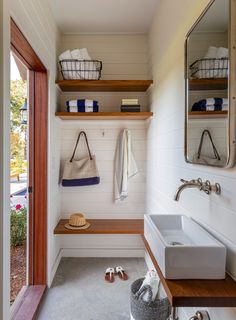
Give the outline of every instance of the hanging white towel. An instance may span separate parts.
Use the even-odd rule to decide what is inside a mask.
[[[128,180],[139,172],[132,152],[131,141],[131,132],[127,129],[123,129],[118,138],[115,157],[115,164],[114,181],[114,185],[115,201],[121,201],[128,197]]]

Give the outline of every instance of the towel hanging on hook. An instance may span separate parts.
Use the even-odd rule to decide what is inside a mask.
[[[128,197],[128,180],[138,173],[138,169],[132,151],[132,145],[131,132],[127,129],[123,129],[120,133],[118,138],[115,156],[114,185],[115,201],[121,201]]]

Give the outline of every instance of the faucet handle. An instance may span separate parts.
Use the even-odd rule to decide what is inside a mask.
[[[183,183],[188,183],[189,181],[182,179],[179,180]]]

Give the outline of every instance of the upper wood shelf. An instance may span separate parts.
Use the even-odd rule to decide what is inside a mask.
[[[164,287],[171,305],[175,307],[236,307],[236,283],[231,277],[227,275],[225,280],[169,280],[165,279],[153,254],[147,241],[144,236],[142,236],[145,246],[154,265]]]
[[[56,83],[61,89],[62,91],[69,92],[76,92],[80,91],[85,92],[145,92],[153,82],[152,80],[57,80]]]
[[[224,90],[228,88],[228,79],[226,78],[214,78],[210,79],[190,79],[189,82],[189,90],[195,91],[200,90]]]
[[[138,234],[142,235],[144,231],[144,219],[96,219],[86,220],[92,224],[88,229],[80,230],[70,230],[65,228],[64,225],[69,221],[66,219],[61,219],[54,230],[54,234]]]
[[[93,112],[63,112],[56,112],[55,115],[61,119],[64,120],[144,120],[149,118],[154,114],[151,112]]]
[[[219,119],[226,118],[227,118],[228,112],[229,111],[201,111],[203,112],[197,111],[193,111],[188,113],[189,119],[214,119],[221,118]]]

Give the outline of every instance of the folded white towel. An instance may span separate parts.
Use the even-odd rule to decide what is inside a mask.
[[[128,180],[139,172],[132,152],[131,141],[131,133],[128,129],[124,129],[120,134],[118,138],[115,156],[114,184],[115,201],[123,200],[128,197]]]
[[[206,111],[215,111],[215,106],[213,105],[206,105]],[[227,104],[223,104],[222,107],[221,111],[227,111],[228,109],[228,105]]]
[[[228,58],[229,54],[228,48],[220,47],[218,49],[217,47],[216,58],[217,59]]]
[[[71,53],[72,59],[81,60],[83,60],[83,55],[82,57],[81,50],[79,49],[74,49],[76,50],[72,50]]]
[[[217,59],[228,58],[229,54],[228,48],[221,47],[217,47],[211,46],[208,49],[208,50],[205,56],[203,57],[206,59]]]
[[[61,61],[62,60],[73,59],[71,54],[70,50],[68,50],[64,52],[59,55],[59,60]]]
[[[76,106],[69,106],[71,107],[67,107],[69,108],[69,112],[78,112],[78,107]]]
[[[206,105],[210,106],[213,105],[214,107],[215,103],[215,98],[207,98],[206,101]],[[222,98],[222,105],[228,105],[228,98]]]
[[[59,60],[71,59],[84,60],[91,60],[91,57],[90,57],[86,48],[81,48],[83,49],[77,49],[70,51],[71,50],[66,50],[66,51],[59,55]]]
[[[216,58],[218,48],[213,46],[210,46],[208,49],[207,53],[205,54],[204,59],[212,59]]]
[[[69,102],[69,106],[72,107],[77,107],[78,103],[77,100],[70,100]]]
[[[81,50],[80,48],[80,53],[83,58],[83,60],[91,60],[91,57],[90,57],[86,48],[82,48]]]

